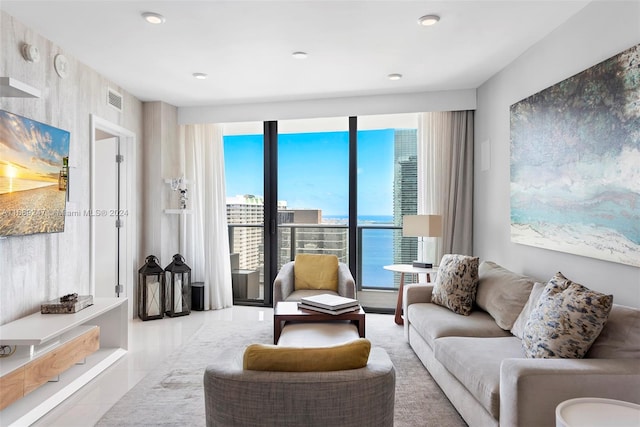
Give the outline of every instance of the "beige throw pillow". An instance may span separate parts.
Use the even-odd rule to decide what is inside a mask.
[[[479,281],[475,301],[478,307],[489,313],[495,320],[497,325],[505,330],[510,330],[519,314],[520,314],[527,301],[535,280],[525,276],[517,274],[491,261],[483,261],[479,267]]]
[[[450,309],[457,314],[468,315],[471,313],[472,309],[478,282],[478,270],[479,258],[477,257],[453,254],[445,254],[442,259],[439,266],[432,294],[432,302]]]
[[[546,285],[545,283],[536,282],[533,287],[526,303],[520,314],[519,314],[512,327],[511,332],[513,335],[521,339],[523,338],[524,328],[532,312],[537,306],[540,297]]]
[[[538,302],[524,328],[522,343],[525,354],[530,358],[583,358],[602,330],[607,320],[612,307],[613,295],[605,295],[591,290],[564,277],[561,273],[557,273],[546,285]]]

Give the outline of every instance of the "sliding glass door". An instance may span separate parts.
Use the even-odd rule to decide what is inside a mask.
[[[265,249],[264,184],[264,139],[262,122],[227,124],[224,127],[225,176],[227,199],[227,210],[234,303],[253,303],[260,304],[264,302]]]

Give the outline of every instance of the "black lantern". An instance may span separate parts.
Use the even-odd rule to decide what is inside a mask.
[[[165,311],[168,316],[173,317],[190,314],[191,294],[191,270],[189,266],[185,264],[184,259],[180,254],[173,255],[173,260],[165,269],[166,308]]]
[[[165,280],[164,271],[159,264],[156,256],[152,255],[146,257],[145,264],[139,269],[138,284],[138,315],[143,321],[156,319],[160,319],[164,317],[165,298]]]

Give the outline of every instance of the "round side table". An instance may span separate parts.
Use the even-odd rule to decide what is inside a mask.
[[[610,426],[623,427],[636,427],[640,426],[640,405],[628,402],[617,400],[601,398],[577,398],[565,401],[559,404],[556,408],[556,427],[606,427]]]
[[[403,295],[403,291],[405,279],[405,274],[410,274],[415,275],[426,274],[427,283],[431,283],[431,274],[437,273],[438,267],[428,268],[413,267],[412,265],[402,264],[397,264],[393,265],[382,266],[386,270],[401,273],[396,308],[394,319],[395,323],[402,326],[404,322],[402,315]]]

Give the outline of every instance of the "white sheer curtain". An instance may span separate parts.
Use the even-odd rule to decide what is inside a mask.
[[[458,111],[454,112],[434,112],[424,113],[420,116],[418,143],[418,214],[441,214],[443,222],[443,235],[441,239],[437,239],[431,259],[440,260],[444,253],[454,253],[471,255],[473,250],[472,234],[473,218],[473,138],[474,127],[473,111]]]
[[[205,294],[205,310],[230,307],[233,303],[227,222],[226,217],[226,200],[222,127],[214,124],[180,125],[180,141],[185,151],[185,176],[189,183],[189,203],[193,213],[187,216],[185,258],[192,261],[192,282],[204,282]]]

